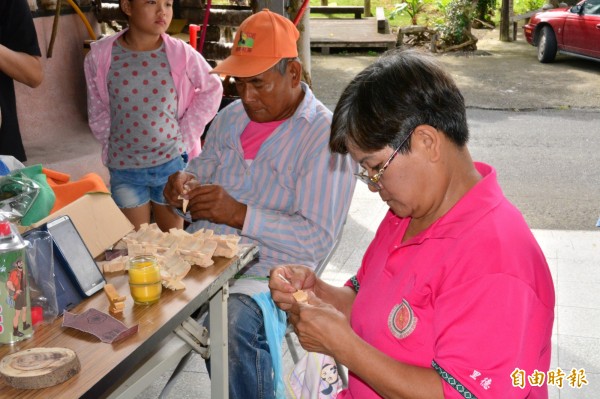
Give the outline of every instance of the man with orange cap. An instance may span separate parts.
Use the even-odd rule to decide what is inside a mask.
[[[280,345],[285,327],[285,315],[270,301],[267,278],[272,267],[282,264],[302,264],[314,268],[326,257],[343,225],[350,203],[355,183],[353,173],[357,166],[348,156],[330,153],[328,145],[332,113],[313,94],[308,86],[301,81],[302,69],[296,45],[300,33],[291,21],[266,9],[251,16],[239,26],[230,55],[211,72],[233,77],[240,99],[219,112],[208,131],[205,146],[199,157],[191,161],[186,170],[170,176],[164,195],[172,206],[182,208],[181,196],[189,200],[187,208],[192,221],[188,230],[211,229],[217,234],[238,234],[242,243],[254,243],[260,247],[260,259],[241,272],[231,283],[228,306],[229,324],[229,397],[245,399],[283,397],[283,386],[281,378]]]

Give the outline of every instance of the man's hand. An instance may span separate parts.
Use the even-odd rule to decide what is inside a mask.
[[[187,195],[190,188],[196,185],[199,185],[194,175],[186,172],[178,171],[170,176],[166,185],[163,191],[163,195],[169,204],[177,208],[182,208],[182,197]]]
[[[235,200],[222,186],[211,184],[206,184],[202,185],[198,185],[190,189],[186,194],[189,199],[189,204],[187,208],[194,220],[200,219],[204,219],[217,224],[224,224],[238,229],[242,229],[246,215],[247,207],[246,205]]]

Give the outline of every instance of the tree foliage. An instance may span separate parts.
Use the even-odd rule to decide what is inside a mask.
[[[440,38],[447,46],[459,44],[468,40],[468,33],[470,33],[471,25],[472,21],[475,16],[475,8],[471,0],[452,0],[444,6],[443,2],[438,5],[444,11],[445,17],[444,21],[435,25],[440,33]]]
[[[423,0],[406,0],[401,3],[395,4],[395,8],[390,12],[389,17],[391,19],[398,15],[408,14],[411,19],[412,26],[418,24],[417,20],[418,14],[424,11],[425,3]]]

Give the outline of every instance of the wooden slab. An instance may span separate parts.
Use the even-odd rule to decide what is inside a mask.
[[[336,19],[314,18],[310,18],[310,36],[311,48],[320,48],[322,53],[328,54],[330,48],[376,48],[393,49],[396,45],[396,38],[395,34],[378,33],[377,28],[377,18],[372,18],[354,19]]]

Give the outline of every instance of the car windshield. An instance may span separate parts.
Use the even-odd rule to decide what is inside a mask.
[[[589,0],[582,4],[583,10],[583,14],[590,15],[600,15],[600,0]]]

